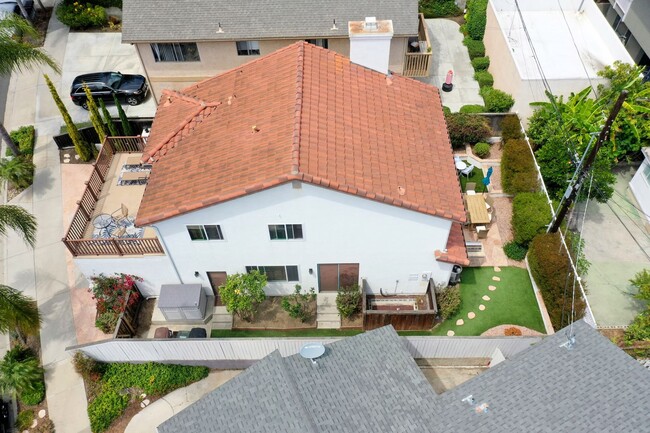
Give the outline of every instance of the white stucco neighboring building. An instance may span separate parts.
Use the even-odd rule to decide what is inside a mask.
[[[487,9],[487,24],[484,39],[486,54],[491,60],[489,71],[494,77],[494,86],[512,95],[515,101],[512,111],[518,111],[522,119],[526,119],[534,112],[531,102],[548,101],[545,92],[548,86],[553,94],[568,96],[571,92],[576,93],[590,86],[606,82],[597,75],[598,71],[618,60],[627,63],[634,63],[630,55],[593,1],[589,0],[562,0],[554,1],[520,0],[490,0]]]
[[[646,147],[641,150],[644,156],[644,160],[634,176],[630,182],[630,188],[636,199],[641,209],[646,216],[648,227],[650,227],[650,151],[650,147]]]
[[[353,63],[347,57],[300,41],[270,55],[182,90],[163,93],[141,161],[152,165],[141,200],[132,206],[136,226],[155,239],[94,239],[69,241],[76,263],[86,276],[117,272],[132,273],[145,279],[141,285],[146,295],[155,297],[163,284],[199,284],[215,293],[228,275],[258,270],[268,275],[267,295],[291,294],[296,284],[321,292],[363,282],[370,293],[424,294],[429,287],[448,285],[453,266],[469,264],[461,227],[466,217],[438,90],[414,80],[384,74]],[[121,256],[98,253],[114,246],[122,252]],[[148,247],[139,255],[124,252]]]

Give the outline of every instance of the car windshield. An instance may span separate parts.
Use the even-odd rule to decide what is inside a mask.
[[[119,88],[120,83],[122,79],[122,75],[119,73],[111,72],[108,81],[108,86],[115,89]]]

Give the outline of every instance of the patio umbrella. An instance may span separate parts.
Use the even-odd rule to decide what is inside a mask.
[[[493,167],[489,167],[487,171],[486,178],[485,176],[482,180],[482,183],[487,187],[490,183],[490,178],[493,172]]]

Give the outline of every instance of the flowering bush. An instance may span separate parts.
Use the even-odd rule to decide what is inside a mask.
[[[107,24],[107,15],[105,10],[102,6],[86,3],[84,4],[76,1],[72,3],[66,2],[61,2],[57,7],[56,14],[59,20],[73,29],[81,29],[91,27],[101,27]]]
[[[142,278],[136,276],[123,274],[115,274],[112,276],[101,275],[91,278],[91,284],[89,290],[93,295],[96,305],[98,317],[103,317],[102,325],[101,329],[105,332],[106,327],[104,322],[107,322],[107,315],[111,314],[116,317],[125,311],[127,307],[135,304],[139,301],[141,296],[134,284],[139,281],[143,281]]]
[[[254,269],[250,273],[229,275],[224,285],[219,287],[219,294],[228,312],[234,314],[247,321],[252,321],[257,310],[258,305],[265,300],[266,295],[263,289],[267,283],[267,276]]]

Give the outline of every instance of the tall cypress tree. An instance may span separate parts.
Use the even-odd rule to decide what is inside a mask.
[[[76,151],[82,161],[89,162],[95,155],[96,149],[82,138],[76,126],[72,120],[55,87],[46,73],[44,77],[54,100],[60,112],[67,127],[68,133],[74,145]]]
[[[105,139],[108,132],[100,114],[97,106],[92,95],[90,90],[88,86],[84,82],[83,88],[87,98],[87,105],[91,122],[99,138],[100,143],[103,144]]]
[[[104,102],[100,97],[99,102],[105,122],[108,128],[111,137],[112,136],[118,136],[119,134],[116,126],[112,119],[110,114],[106,107],[105,103]]]
[[[117,107],[118,112],[122,125],[122,129],[125,136],[133,136],[135,135],[132,130],[131,126],[127,117],[115,93],[113,96],[115,104]]]

